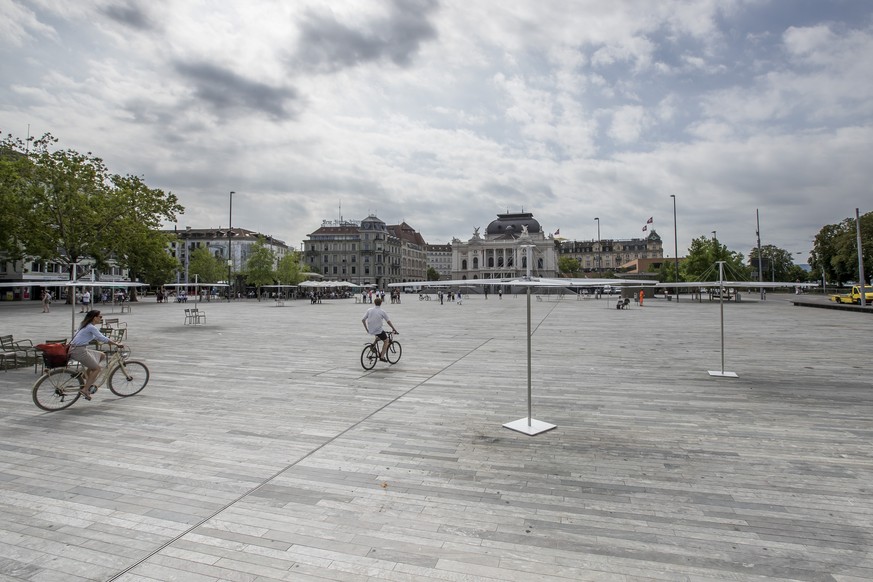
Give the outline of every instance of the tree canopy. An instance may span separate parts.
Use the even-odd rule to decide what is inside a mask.
[[[275,275],[279,284],[286,285],[296,285],[303,280],[302,272],[307,272],[308,268],[301,269],[300,260],[300,256],[298,251],[290,251],[278,261]]]
[[[731,251],[715,239],[704,235],[693,239],[685,259],[680,263],[680,278],[685,281],[717,281],[720,277],[716,264],[719,260],[725,262],[725,279],[749,280],[749,270],[746,266],[743,255],[737,252]],[[666,270],[664,275],[668,276]]]
[[[558,267],[560,272],[565,274],[572,275],[579,273],[581,270],[581,265],[578,259],[565,255],[561,255],[558,260]]]
[[[173,194],[148,187],[139,176],[112,174],[101,159],[88,152],[84,154],[71,150],[53,150],[57,140],[48,133],[27,146],[20,140],[8,135],[0,144],[0,230],[0,248],[14,257],[29,255],[44,260],[70,265],[85,259],[93,260],[98,271],[105,269],[110,258],[141,276],[158,277],[147,265],[157,260],[160,264],[154,265],[157,271],[166,270],[170,264],[159,256],[167,240],[158,230],[163,222],[173,221],[184,209]]]
[[[215,256],[206,247],[199,247],[190,252],[188,259],[188,275],[189,282],[196,277],[196,280],[200,283],[216,283],[222,280],[226,279],[227,269],[223,260]]]
[[[272,284],[275,279],[275,272],[273,268],[275,257],[274,252],[265,246],[263,237],[258,237],[257,241],[252,245],[244,272],[247,283],[255,286],[258,290],[258,298],[260,298],[260,288],[265,285]]]
[[[856,223],[855,218],[847,218],[839,223],[824,226],[815,237],[813,249],[810,256],[810,264],[813,270],[812,276],[819,280],[823,273],[827,281],[842,284],[848,281],[858,281],[858,257]],[[873,270],[873,211],[860,216],[861,243],[863,263],[868,274]],[[861,275],[866,277],[869,282],[869,275]]]
[[[762,259],[760,263],[762,277],[764,281],[786,281],[791,282],[799,280],[807,281],[807,274],[805,270],[794,263],[794,257],[790,251],[769,244],[762,245],[760,254]],[[750,249],[749,258],[750,272],[752,280],[757,280],[759,275],[758,247]]]

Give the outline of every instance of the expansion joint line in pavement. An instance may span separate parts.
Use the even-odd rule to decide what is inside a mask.
[[[491,341],[491,337],[482,342],[410,388],[369,413],[348,427],[310,451],[292,463],[284,467],[248,491],[231,501],[200,521],[156,548],[143,557],[107,579],[107,582],[112,582],[127,573],[217,516],[231,507],[257,491],[287,471],[356,428],[377,414],[406,396],[430,380],[453,366]]]
[[[548,319],[552,312],[556,309],[559,304],[557,301],[547,312],[531,331],[531,335],[534,335],[541,325]]]

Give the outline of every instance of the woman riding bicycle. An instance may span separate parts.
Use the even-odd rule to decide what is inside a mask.
[[[79,329],[70,342],[70,358],[79,362],[87,368],[84,383],[80,392],[81,396],[90,401],[92,392],[96,392],[95,382],[101,370],[100,361],[106,358],[107,354],[87,349],[88,344],[93,341],[123,347],[121,343],[115,342],[104,336],[94,324],[95,320],[98,324],[102,322],[102,316],[99,310],[90,310],[84,317]]]

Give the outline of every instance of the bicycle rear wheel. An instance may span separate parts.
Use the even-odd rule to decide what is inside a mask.
[[[402,353],[402,348],[401,344],[397,341],[392,341],[389,345],[389,347],[386,353],[386,357],[391,364],[396,364],[400,360]]]
[[[80,396],[79,390],[84,388],[84,380],[80,374],[68,368],[55,368],[46,373],[34,384],[32,392],[33,402],[40,408],[47,411],[55,411],[65,409],[74,403]]]
[[[366,345],[362,351],[360,359],[362,367],[366,370],[370,370],[374,368],[378,359],[378,354],[375,349],[372,345]]]
[[[127,361],[121,366],[117,366],[110,374],[108,381],[108,386],[112,393],[122,397],[131,396],[141,391],[148,383],[150,374],[148,369],[144,363],[137,361]]]

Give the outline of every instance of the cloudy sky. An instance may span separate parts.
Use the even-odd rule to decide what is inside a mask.
[[[52,132],[65,148],[95,152],[116,173],[142,175],[149,185],[174,192],[186,209],[177,226],[226,227],[230,190],[234,190],[233,224],[275,236],[295,246],[325,220],[360,220],[372,212],[390,224],[406,220],[433,244],[465,239],[503,212],[532,211],[545,230],[577,241],[597,238],[597,216],[603,238],[636,238],[650,216],[673,256],[673,199],[676,195],[680,256],[693,238],[716,231],[721,243],[746,254],[755,243],[755,210],[760,209],[762,241],[806,256],[820,227],[871,210],[873,179],[873,3],[866,0],[525,0],[472,2],[468,0],[224,0],[0,0],[0,131],[22,137]]]

